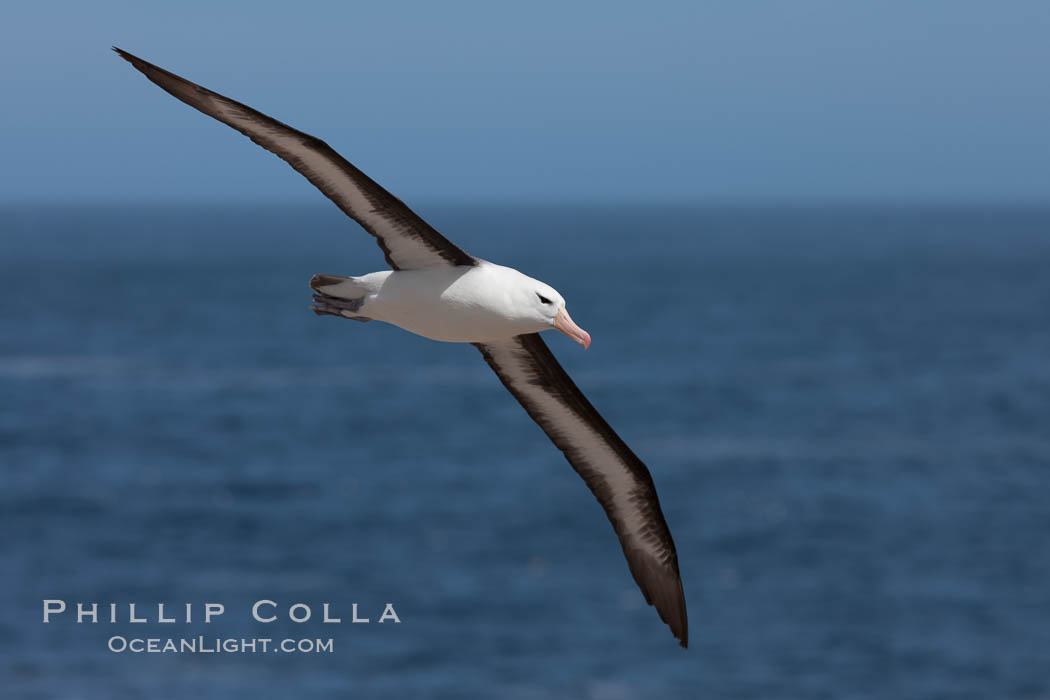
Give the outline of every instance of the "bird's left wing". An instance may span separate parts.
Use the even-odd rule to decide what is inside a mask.
[[[654,607],[684,648],[688,641],[687,613],[674,543],[661,510],[651,475],[645,466],[594,408],[559,364],[538,334],[528,334],[501,341],[475,344],[501,381],[561,451],[601,503],[619,538],[631,572],[648,603]]]
[[[176,98],[238,131],[288,163],[376,239],[392,269],[415,269],[439,266],[474,266],[478,261],[449,241],[402,202],[342,157],[322,140],[297,130],[245,105],[191,82],[120,49],[113,47],[115,51],[153,82]]]

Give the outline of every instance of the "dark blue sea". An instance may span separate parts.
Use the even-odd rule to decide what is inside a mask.
[[[1050,209],[977,207],[701,208],[666,206],[423,206],[419,213],[469,252],[522,270],[555,286],[595,341],[588,352],[556,334],[547,342],[595,405],[650,467],[677,545],[690,616],[691,648],[682,650],[635,587],[609,523],[585,486],[469,345],[438,344],[379,323],[359,324],[311,314],[308,280],[313,273],[360,274],[386,267],[378,247],[353,223],[321,199],[301,206],[10,206],[0,209],[0,690],[2,698],[126,699],[333,698],[1050,698]],[[332,650],[307,653],[110,651],[111,639],[192,638],[332,640]],[[275,623],[255,622],[250,609],[256,600],[274,601]],[[99,623],[76,622],[76,603],[100,603]],[[64,600],[69,609],[43,624],[43,600]],[[311,607],[311,620],[294,624],[287,615],[297,602]],[[204,625],[204,603],[222,603],[225,613]],[[401,621],[377,622],[389,602]],[[158,602],[179,622],[157,622]],[[128,622],[129,602],[148,622]],[[109,603],[118,603],[119,622],[108,623]],[[342,624],[321,622],[323,604]]]

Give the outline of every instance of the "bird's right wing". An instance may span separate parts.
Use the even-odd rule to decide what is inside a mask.
[[[324,142],[269,117],[245,105],[217,94],[115,47],[115,51],[153,82],[176,98],[242,133],[259,145],[278,156],[304,176],[343,211],[375,237],[389,264],[395,270],[443,266],[475,265],[477,261],[445,238],[399,200],[342,157]]]
[[[475,344],[501,381],[560,450],[600,502],[619,537],[630,571],[648,603],[653,606],[684,648],[688,642],[687,613],[674,543],[660,507],[653,481],[647,468],[599,414],[563,369],[538,334],[526,334],[502,341]]]

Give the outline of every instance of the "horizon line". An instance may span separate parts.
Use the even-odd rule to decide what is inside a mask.
[[[524,196],[519,198],[501,197],[474,198],[417,197],[405,202],[410,207],[426,208],[449,207],[472,207],[480,209],[522,207],[636,208],[655,207],[672,207],[681,209],[720,208],[732,209],[749,208],[805,209],[822,208],[876,208],[1033,209],[1050,208],[1050,195],[1044,198],[1022,197],[856,197],[693,197],[600,198],[586,197],[546,197]],[[120,199],[107,197],[77,198],[40,197],[0,198],[0,208],[37,207],[109,207],[122,206],[171,207],[244,207],[279,208],[312,207],[329,204],[323,197],[253,198],[243,197],[141,197]]]

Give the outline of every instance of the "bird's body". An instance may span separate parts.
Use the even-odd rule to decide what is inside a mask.
[[[287,162],[375,238],[391,269],[355,277],[316,275],[312,280],[315,313],[362,321],[381,320],[434,340],[474,344],[503,384],[564,455],[602,505],[618,537],[631,573],[643,594],[684,648],[688,639],[688,623],[675,546],[661,510],[649,470],[600,415],[561,367],[538,333],[555,328],[587,349],[592,339],[568,317],[564,300],[554,288],[513,269],[479,259],[458,248],[401,202],[322,141],[118,49],[114,49],[147,78],[178,99],[238,131]]]
[[[374,272],[360,277],[346,278],[324,275],[315,276],[310,285],[321,295],[352,302],[359,301],[354,310],[332,306],[332,310],[347,318],[384,321],[416,334],[438,341],[468,343],[489,342],[550,329],[550,320],[528,313],[539,299],[528,292],[533,289],[542,290],[544,298],[553,299],[557,293],[548,286],[511,268],[479,260],[477,265]]]

